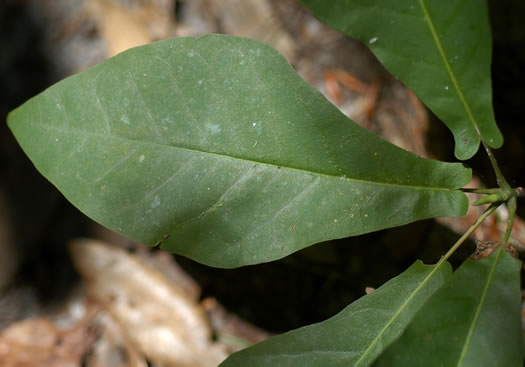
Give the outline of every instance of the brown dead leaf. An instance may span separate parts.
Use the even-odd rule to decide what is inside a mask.
[[[61,330],[46,318],[37,317],[14,323],[0,334],[0,367],[29,367],[33,366],[44,367],[80,367],[84,353],[89,349],[95,340],[95,335],[86,322],[81,322],[76,326],[67,330]]]
[[[98,337],[97,341],[93,346],[85,358],[85,367],[147,367],[147,362],[137,346],[133,341],[126,338],[126,334],[122,329],[121,325],[106,312],[100,311],[93,320],[93,325],[97,331]]]
[[[169,282],[164,275],[133,255],[123,250],[109,246],[97,241],[80,240],[70,244],[74,264],[85,280],[88,293],[101,304],[106,311],[116,320],[127,339],[133,341],[144,355],[150,360],[172,366],[216,366],[227,356],[222,347],[212,342],[211,331],[202,308],[196,301],[181,288]]]
[[[270,334],[245,321],[236,315],[229,312],[213,297],[206,297],[201,303],[212,325],[218,340],[227,345],[228,351],[232,353],[249,346],[263,341],[271,336]]]
[[[476,241],[476,249],[474,253],[470,256],[471,259],[476,260],[480,260],[484,258],[489,257],[496,249],[500,244],[498,243],[500,242],[492,241]]]
[[[255,39],[266,43],[280,51],[291,64],[296,59],[296,44],[279,17],[269,0],[193,0],[185,3],[183,16],[185,24],[178,27],[177,35],[199,35],[203,33],[223,33]]]
[[[140,2],[140,6],[127,6],[119,2],[112,0],[85,0],[86,12],[97,20],[102,38],[106,41],[108,50],[108,57],[111,57],[127,49],[149,43],[156,40],[168,38],[171,34],[174,28],[173,17],[170,16],[174,11],[169,11],[174,3],[170,1],[152,0]]]

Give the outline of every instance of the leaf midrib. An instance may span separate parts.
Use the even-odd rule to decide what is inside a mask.
[[[457,366],[462,366],[464,360],[470,344],[474,330],[478,322],[479,317],[487,296],[488,290],[491,284],[494,277],[494,274],[503,250],[502,247],[500,247],[493,262],[492,266],[489,273],[477,308],[474,316],[470,324],[469,329],[462,348],[460,356],[458,360]]]
[[[380,331],[365,350],[361,356],[358,360],[354,365],[354,367],[357,367],[370,352],[373,347],[379,342],[379,340],[385,333],[392,324],[399,316],[402,312],[408,305],[415,296],[420,290],[432,277],[441,266],[447,262],[444,261],[434,265],[434,268],[430,272],[421,282],[414,290],[410,295],[401,305],[388,322]]]
[[[356,182],[357,183],[405,189],[409,189],[429,191],[434,191],[453,192],[458,190],[456,189],[442,187],[438,187],[414,185],[405,185],[372,181],[368,180],[333,175],[326,173],[311,171],[304,169],[275,164],[273,163],[238,157],[222,153],[209,152],[193,148],[160,144],[155,142],[139,140],[127,137],[123,137],[112,134],[111,135],[76,129],[65,130],[49,125],[41,124],[44,128],[57,131],[64,134],[69,134],[90,135],[94,137],[109,138],[142,144],[148,144],[164,148],[169,148],[183,150],[190,152],[235,160],[274,167],[277,169],[284,169],[292,171],[334,179]]]
[[[420,6],[432,36],[446,69],[454,87],[458,94],[460,100],[466,112],[468,117],[480,139],[482,138],[477,120],[473,117],[472,111],[460,87],[457,79],[446,56],[443,46],[435,29],[434,25],[427,8],[425,4],[425,0],[418,0]]]

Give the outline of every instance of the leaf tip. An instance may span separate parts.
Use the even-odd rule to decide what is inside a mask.
[[[463,136],[459,134],[455,136],[455,149],[454,153],[456,158],[460,160],[467,160],[473,157],[477,152],[479,148],[481,140],[479,136],[475,135],[469,136]]]
[[[497,149],[502,147],[504,140],[503,136],[499,130],[498,128],[494,134],[493,134],[488,138],[483,140],[488,146],[494,149]]]

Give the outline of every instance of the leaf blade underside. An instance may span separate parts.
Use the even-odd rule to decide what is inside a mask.
[[[151,245],[161,242],[163,248],[213,266],[232,267],[273,260],[320,241],[360,234],[431,217],[464,215],[468,204],[464,194],[456,190],[470,180],[470,170],[459,165],[426,160],[398,148],[350,121],[312,87],[302,80],[276,51],[256,41],[229,36],[212,35],[199,38],[172,39],[133,49],[57,84],[12,112],[8,118],[8,123],[19,143],[41,173],[58,187],[67,198],[87,215],[107,227],[135,240]]]
[[[521,262],[510,256],[501,246],[489,257],[478,261],[468,260],[457,269],[449,283],[436,292],[416,315],[412,323],[401,337],[380,357],[378,366],[402,366],[423,364],[433,366],[521,366],[523,361],[523,338],[521,324],[521,301],[520,278]]]
[[[330,26],[365,43],[388,70],[406,84],[448,127],[454,135],[456,157],[462,160],[469,159],[477,152],[481,138],[489,147],[498,148],[503,144],[503,138],[496,124],[492,106],[491,65],[492,49],[487,1],[464,0],[451,2],[444,5],[440,0],[412,0],[401,2],[390,0],[339,0],[335,1],[303,0],[316,16]]]
[[[274,337],[234,354],[219,366],[225,367],[252,366],[256,367],[309,366],[323,366],[332,367],[347,366],[362,367],[371,365],[378,355],[399,336],[425,301],[448,280],[452,272],[449,263],[443,263],[439,266],[427,266],[418,261],[397,277],[392,279],[376,290],[351,304],[338,314],[328,320],[308,326]]]

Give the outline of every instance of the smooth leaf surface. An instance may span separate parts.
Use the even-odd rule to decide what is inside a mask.
[[[450,265],[445,262],[440,265],[427,266],[418,261],[402,274],[392,279],[373,292],[361,298],[347,307],[337,315],[323,322],[298,329],[269,339],[232,355],[219,366],[224,367],[250,367],[319,366],[333,367],[340,366],[369,366],[380,353],[401,334],[412,318],[427,299],[447,281],[452,273]]]
[[[489,257],[479,261],[467,260],[453,275],[452,279],[433,296],[418,313],[401,338],[392,345],[379,360],[378,366],[461,366],[490,367],[495,366],[518,367],[523,365],[523,339],[522,335],[520,274],[522,263],[513,258],[500,247]]]
[[[492,48],[487,5],[487,0],[459,0],[444,2],[440,0],[331,0],[302,0],[306,5],[325,23],[366,44],[389,71],[411,88],[421,99],[451,130],[455,139],[455,154],[458,159],[468,159],[477,152],[481,139],[492,148],[499,148],[503,143],[503,138],[495,122],[492,104],[491,74],[490,69]]]
[[[231,267],[273,260],[320,241],[356,235],[431,217],[465,215],[468,203],[464,194],[455,190],[470,181],[471,171],[460,165],[422,159],[389,143],[347,119],[316,90],[301,79],[277,51],[256,41],[228,36],[212,35],[199,38],[172,39],[133,49],[57,84],[12,112],[8,118],[9,125],[20,144],[39,170],[75,205],[93,219],[126,236],[147,244],[162,243],[163,248],[214,266]]]

